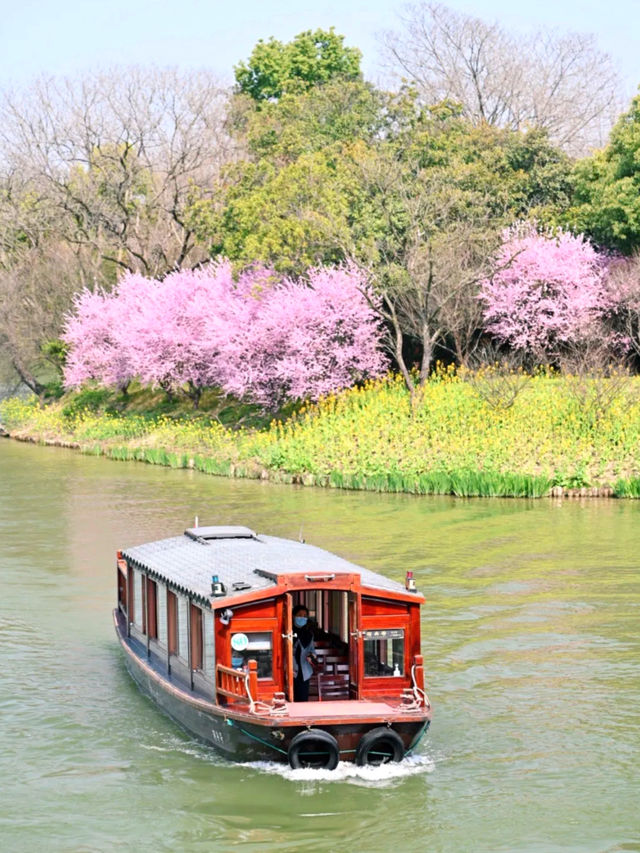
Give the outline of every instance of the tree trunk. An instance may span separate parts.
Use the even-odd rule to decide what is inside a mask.
[[[45,386],[38,381],[30,370],[22,365],[20,361],[16,357],[12,357],[11,362],[21,381],[26,386],[41,399],[45,390]]]
[[[390,321],[393,328],[393,354],[399,369],[402,375],[409,393],[412,404],[415,394],[415,385],[405,362],[403,354],[403,333],[397,315],[395,308],[391,302],[385,296],[385,302],[388,308],[387,319]]]
[[[433,343],[427,327],[423,325],[422,334],[422,347],[423,349],[419,377],[419,384],[422,388],[426,383],[429,377],[431,365],[433,357]]]

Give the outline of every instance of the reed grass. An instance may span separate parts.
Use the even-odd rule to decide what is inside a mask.
[[[619,479],[614,486],[614,494],[616,497],[638,499],[640,498],[640,476],[627,479]]]

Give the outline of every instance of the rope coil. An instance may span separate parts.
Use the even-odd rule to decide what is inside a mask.
[[[280,706],[266,703],[259,700],[254,700],[251,694],[249,683],[249,673],[247,672],[244,676],[245,689],[249,702],[249,712],[261,716],[267,715],[272,716],[283,716],[288,714],[285,703]]]
[[[401,707],[401,711],[405,713],[409,713],[420,709],[424,703],[425,708],[430,709],[431,707],[428,697],[425,691],[418,687],[415,675],[416,664],[414,664],[411,669],[412,688],[413,698],[413,702],[408,702]]]

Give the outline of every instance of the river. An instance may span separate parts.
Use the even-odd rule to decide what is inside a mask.
[[[0,444],[0,649],[0,848],[4,851],[115,851],[359,851],[524,851],[528,853],[640,851],[640,503],[609,500],[575,501],[466,500],[343,492],[210,477],[194,472],[117,462],[2,440]],[[190,738],[140,694],[126,673],[110,620],[115,594],[114,552],[118,548],[179,533],[198,515],[202,524],[231,523],[316,544],[401,581],[410,567],[427,599],[423,616],[423,651],[434,720],[415,757],[399,767],[357,769],[346,765],[331,774],[266,765],[233,765]]]

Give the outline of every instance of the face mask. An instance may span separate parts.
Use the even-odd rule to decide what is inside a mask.
[[[240,668],[244,665],[244,661],[243,657],[240,657],[232,656],[232,667],[235,668]]]
[[[294,623],[295,627],[301,628],[305,626],[307,624],[308,618],[306,617],[297,616],[295,617],[294,618]]]

